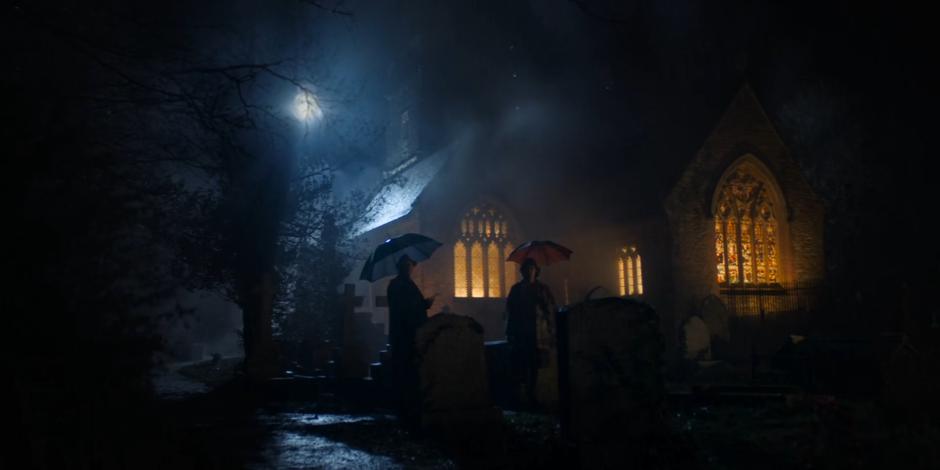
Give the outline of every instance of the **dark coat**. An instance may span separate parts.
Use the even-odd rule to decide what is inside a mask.
[[[513,347],[514,355],[517,361],[525,362],[528,367],[536,367],[537,353],[537,321],[540,316],[546,321],[550,321],[555,307],[555,301],[548,286],[538,281],[531,283],[523,280],[512,287],[507,298],[507,318],[506,335]]]
[[[427,310],[431,305],[422,295],[418,287],[409,277],[397,276],[390,283],[387,290],[389,310],[389,339],[391,350],[392,389],[398,403],[398,411],[400,418],[410,426],[414,425],[419,407],[419,380],[415,360],[415,341],[417,329],[427,321]]]
[[[427,310],[430,306],[413,280],[407,277],[397,276],[390,283],[387,290],[387,294],[389,310],[389,338],[393,357],[407,364],[413,359],[415,338],[417,329],[427,320]]]

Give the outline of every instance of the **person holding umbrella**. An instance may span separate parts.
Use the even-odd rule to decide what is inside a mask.
[[[506,260],[519,263],[523,279],[512,287],[507,298],[507,316],[506,335],[511,347],[511,359],[517,380],[521,383],[524,396],[530,406],[537,405],[536,388],[540,368],[544,368],[547,373],[546,378],[550,380],[552,373],[557,373],[557,367],[551,353],[554,349],[554,315],[557,309],[554,297],[549,287],[538,280],[541,271],[540,264],[545,265],[570,259],[572,253],[570,249],[548,240],[536,240],[521,244],[509,254]]]
[[[506,335],[511,347],[512,364],[517,380],[521,382],[527,405],[532,406],[536,405],[536,387],[538,368],[547,363],[548,349],[539,344],[538,324],[544,325],[548,330],[548,337],[553,336],[552,327],[554,320],[553,315],[556,310],[555,300],[549,287],[538,280],[540,268],[534,259],[528,258],[523,261],[520,269],[523,279],[512,287],[507,298],[507,318]]]
[[[413,425],[418,412],[419,382],[418,375],[415,365],[415,339],[418,328],[427,321],[427,311],[433,303],[434,297],[425,298],[411,277],[418,261],[426,260],[441,244],[433,239],[417,234],[406,234],[396,238],[390,238],[377,247],[364,266],[360,279],[374,282],[393,273],[398,275],[390,281],[387,290],[389,314],[389,341],[391,348],[392,389],[398,404],[399,417],[408,426]]]
[[[395,389],[398,395],[399,413],[403,420],[411,420],[416,412],[419,381],[414,365],[415,357],[415,339],[417,330],[427,321],[427,310],[433,305],[434,297],[425,298],[411,277],[417,263],[407,255],[402,255],[397,264],[398,274],[389,284],[387,291],[389,314],[389,336],[391,347],[392,375]]]

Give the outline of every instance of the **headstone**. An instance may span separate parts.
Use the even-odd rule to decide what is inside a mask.
[[[910,340],[906,335],[889,339],[882,335],[881,342],[884,349],[881,372],[883,382],[882,396],[885,404],[895,413],[906,417],[925,416],[932,416],[937,409],[936,401],[937,393],[940,389],[938,385],[938,379],[931,374],[922,353]]]
[[[421,399],[421,424],[423,428],[446,435],[447,439],[479,439],[482,434],[498,429],[501,423],[501,412],[492,405],[489,392],[482,327],[470,317],[444,313],[438,313],[430,318],[416,333],[416,361],[419,375]]]
[[[373,357],[380,347],[374,347],[373,343],[382,344],[381,340],[376,340],[375,328],[371,321],[371,314],[364,312],[355,312],[356,307],[362,306],[363,298],[355,295],[355,287],[351,284],[346,284],[341,299],[341,303],[343,310],[343,342],[341,352],[341,366],[340,373],[343,378],[363,378],[369,376],[369,367]]]
[[[726,341],[730,339],[729,326],[729,312],[723,301],[718,297],[714,295],[709,295],[703,300],[700,311],[700,315],[707,326],[712,336]]]
[[[683,329],[684,347],[686,359],[695,360],[710,360],[711,333],[705,322],[699,316],[692,316],[683,324]]]
[[[333,344],[328,340],[322,340],[315,343],[311,352],[312,359],[311,364],[314,371],[318,371],[319,375],[325,373],[328,369],[330,360],[332,359]]]
[[[562,429],[564,436],[578,444],[580,456],[590,460],[591,456],[619,452],[633,442],[639,442],[663,430],[663,403],[665,395],[662,371],[664,344],[656,312],[648,305],[637,300],[613,297],[582,302],[559,313],[559,333],[558,340]]]
[[[507,340],[498,340],[485,342],[485,350],[490,392],[495,404],[503,408],[511,407],[514,402],[516,389],[514,386],[515,382],[513,374],[511,348]]]

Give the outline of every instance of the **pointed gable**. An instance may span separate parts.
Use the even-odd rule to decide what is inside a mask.
[[[697,209],[706,212],[710,210],[709,202],[718,180],[726,168],[742,156],[750,154],[763,163],[773,174],[780,184],[787,200],[795,197],[818,202],[818,199],[803,176],[798,165],[789,153],[787,148],[751,87],[745,83],[732,100],[716,126],[684,170],[665,200],[667,213],[675,210],[678,205],[687,207],[691,205]]]
[[[824,207],[804,177],[800,168],[789,152],[750,86],[744,85],[735,96],[714,129],[688,164],[664,201],[664,207],[672,235],[674,264],[677,268],[675,280],[688,297],[677,302],[693,305],[716,290],[714,221],[712,212],[715,193],[723,176],[736,163],[747,162],[753,168],[759,168],[783,199],[779,205],[783,211],[778,216],[782,224],[780,238],[783,279],[802,282],[822,279],[824,275],[823,230]]]

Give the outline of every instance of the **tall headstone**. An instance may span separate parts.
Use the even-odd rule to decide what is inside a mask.
[[[729,326],[729,319],[730,313],[722,300],[718,297],[714,295],[710,295],[703,299],[700,311],[700,315],[707,326],[712,337],[727,341],[730,337]]]
[[[663,405],[665,394],[662,373],[664,342],[656,312],[649,305],[636,300],[614,297],[586,301],[570,307],[559,314],[559,334],[558,339],[562,430],[565,437],[577,445],[584,468],[604,467],[624,457],[627,450],[664,431]]]
[[[341,352],[341,366],[340,373],[343,378],[364,378],[370,376],[370,365],[384,344],[384,332],[382,326],[373,323],[370,312],[356,312],[355,308],[362,305],[363,297],[355,295],[355,290],[353,284],[346,284],[342,295],[343,321],[343,342]]]
[[[419,375],[421,399],[421,426],[449,439],[462,439],[479,440],[486,433],[498,430],[501,423],[501,412],[493,406],[489,392],[482,327],[470,317],[444,313],[432,316],[418,331],[416,338],[416,363]]]
[[[705,322],[699,316],[692,316],[687,319],[683,325],[683,348],[685,352],[685,358],[691,360],[711,360],[711,333]]]

